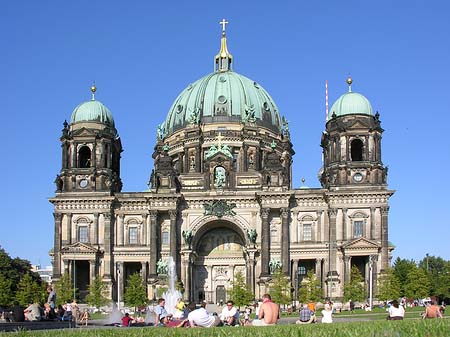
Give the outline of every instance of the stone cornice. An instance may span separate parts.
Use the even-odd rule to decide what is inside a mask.
[[[387,191],[367,192],[334,192],[330,192],[326,193],[328,200],[329,205],[338,206],[336,205],[359,204],[367,204],[371,205],[376,204],[387,204],[390,197],[393,195],[394,191],[385,190]]]

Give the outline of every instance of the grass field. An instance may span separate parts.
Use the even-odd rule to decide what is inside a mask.
[[[84,337],[108,337],[112,336],[143,337],[187,336],[208,337],[229,337],[233,336],[240,337],[329,337],[333,336],[354,337],[443,337],[450,336],[450,319],[418,320],[392,321],[375,321],[340,323],[305,325],[282,325],[270,327],[232,327],[206,328],[181,328],[177,329],[159,328],[122,328],[100,329],[85,329],[81,328],[65,330],[43,331],[22,331],[10,333],[0,333],[1,337],[21,336],[46,337]]]

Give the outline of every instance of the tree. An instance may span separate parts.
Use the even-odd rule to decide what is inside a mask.
[[[307,272],[307,277],[302,280],[301,287],[299,291],[299,301],[302,303],[306,303],[311,301],[315,302],[319,301],[322,297],[322,290],[320,285],[320,281],[317,278],[312,269]]]
[[[450,298],[450,261],[445,260],[440,257],[431,256],[427,256],[418,263],[419,267],[425,270],[429,280],[430,284],[430,294],[438,297],[441,299],[446,299]]]
[[[146,290],[142,281],[141,277],[139,273],[135,273],[130,275],[127,281],[127,285],[124,297],[125,305],[136,308],[145,304],[147,300]]]
[[[56,303],[57,305],[62,304],[64,304],[73,299],[74,291],[73,287],[73,283],[69,274],[67,273],[66,273],[61,276],[61,278],[56,282],[55,286],[56,298]],[[76,290],[75,288],[75,292],[76,294]]]
[[[400,282],[395,274],[393,269],[389,268],[385,273],[381,274],[378,280],[378,292],[377,296],[380,300],[385,301],[396,299],[400,298]]]
[[[106,284],[102,282],[101,277],[96,277],[92,282],[89,287],[88,291],[89,291],[88,295],[86,297],[86,302],[90,305],[99,308],[105,305],[109,302],[109,300],[106,296],[107,290]]]
[[[229,298],[233,301],[235,305],[239,307],[247,305],[254,299],[254,295],[244,277],[241,271],[235,274],[234,281],[230,282],[232,287],[228,290],[228,294]]]
[[[363,282],[363,278],[357,266],[354,266],[351,268],[350,281],[344,284],[344,300],[347,301],[351,299],[354,301],[358,301],[360,302],[365,300],[365,295]]]
[[[11,282],[11,281],[2,274],[0,272],[0,290],[1,288],[0,295],[0,306],[6,307],[10,305],[12,301]]]
[[[38,302],[42,302],[43,298],[45,297],[44,292],[45,291],[42,285],[37,282],[32,278],[30,274],[25,274],[20,281],[18,285],[18,288],[16,292],[15,298],[19,303],[19,304],[23,306],[27,306],[31,303]]]
[[[270,293],[273,301],[281,305],[285,305],[291,303],[291,285],[289,277],[285,276],[280,269],[277,269],[273,275],[272,283],[270,287]]]
[[[395,276],[397,277],[400,283],[400,296],[405,296],[405,287],[407,283],[407,279],[408,273],[412,270],[417,268],[416,264],[414,260],[401,259],[398,256],[394,263],[393,267]]]
[[[421,268],[415,268],[408,273],[406,282],[405,287],[405,296],[411,298],[417,299],[421,299],[430,296],[430,283],[425,270]]]

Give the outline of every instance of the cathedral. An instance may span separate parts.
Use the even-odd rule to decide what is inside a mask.
[[[54,207],[54,246],[52,252],[53,278],[56,282],[65,272],[71,274],[82,301],[93,278],[102,278],[112,300],[122,300],[130,274],[139,273],[147,289],[148,299],[156,299],[167,287],[168,261],[174,262],[179,285],[186,300],[216,303],[227,300],[227,291],[238,273],[242,274],[257,299],[270,290],[274,272],[279,270],[291,280],[293,297],[297,298],[303,277],[312,270],[321,282],[324,297],[338,299],[342,297],[345,282],[349,281],[351,267],[356,266],[361,271],[367,287],[370,279],[376,287],[377,276],[389,266],[393,247],[388,240],[389,199],[395,192],[387,188],[387,168],[382,161],[381,141],[383,132],[379,112],[374,113],[367,98],[352,90],[352,78],[347,78],[348,90],[330,107],[323,130],[317,130],[323,157],[323,166],[319,172],[320,188],[292,188],[292,160],[295,153],[290,138],[290,126],[267,91],[257,82],[233,71],[233,58],[228,49],[224,24],[219,48],[213,72],[188,85],[177,97],[170,108],[165,121],[157,127],[157,140],[153,151],[154,166],[149,175],[148,190],[141,192],[123,192],[120,171],[122,146],[112,113],[95,97],[96,87],[91,87],[92,99],[80,104],[74,109],[69,123],[64,122],[61,137],[61,168],[55,180],[56,192],[50,200]]]

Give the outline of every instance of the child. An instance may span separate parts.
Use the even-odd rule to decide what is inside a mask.
[[[250,315],[251,311],[250,308],[246,307],[244,314],[244,325],[249,325],[250,319]]]

